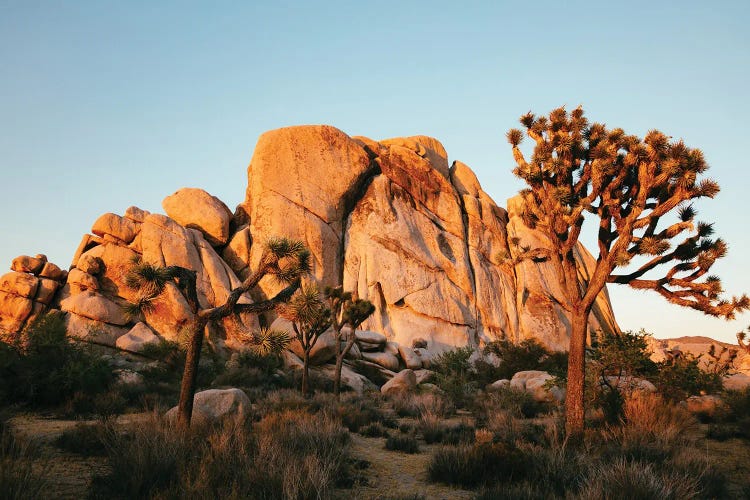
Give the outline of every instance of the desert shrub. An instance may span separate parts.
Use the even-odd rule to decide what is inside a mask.
[[[658,365],[651,360],[648,345],[649,334],[642,330],[638,332],[628,331],[619,334],[613,333],[601,333],[587,358],[586,396],[587,406],[591,408],[599,408],[603,411],[604,419],[607,423],[614,424],[622,417],[624,400],[623,392],[619,386],[619,381],[624,377],[654,378],[658,371]],[[606,377],[614,377],[617,382],[611,384]]]
[[[91,347],[85,344],[74,344],[66,335],[65,325],[61,316],[57,314],[48,314],[38,318],[23,331],[14,345],[3,345],[0,349],[0,371],[4,376],[0,385],[0,389],[6,396],[5,402],[22,402],[38,407],[56,407],[76,396],[80,399],[85,397],[90,398],[107,390],[116,379],[112,368],[106,360],[93,353]]]
[[[750,387],[739,391],[725,391],[722,395],[722,400],[723,404],[713,416],[706,432],[707,437],[715,440],[722,441],[733,438],[750,439]]]
[[[700,489],[697,479],[678,472],[660,472],[653,465],[640,462],[620,459],[610,463],[602,463],[594,467],[584,482],[579,493],[579,498],[586,499],[630,499],[634,498],[673,499],[683,499],[698,498]]]
[[[563,376],[567,370],[567,354],[549,351],[535,339],[527,339],[515,344],[509,340],[505,339],[489,343],[484,347],[484,352],[494,354],[501,360],[493,375],[494,380],[505,379],[511,379],[514,374],[521,371],[534,370],[542,370],[556,376]]]
[[[475,428],[463,422],[456,424],[446,424],[439,415],[429,412],[425,412],[420,415],[418,422],[418,429],[427,444],[440,443],[455,445],[473,443],[475,435]]]
[[[441,448],[434,453],[428,466],[429,481],[456,485],[467,488],[472,488],[499,483],[509,483],[525,479],[529,465],[525,455],[515,446],[504,443],[495,444],[480,444]]]
[[[282,485],[283,498],[320,498],[325,496],[336,480],[344,471],[350,437],[339,421],[324,414],[311,415],[300,412],[286,412],[267,416],[256,425],[258,449],[256,466],[262,466],[269,477],[276,477]]]
[[[106,456],[107,452],[105,443],[107,439],[107,433],[115,431],[108,425],[103,423],[90,424],[82,423],[77,423],[75,426],[62,432],[55,441],[54,444],[59,448],[66,451],[84,456]]]
[[[14,435],[10,427],[5,420],[5,416],[0,416],[0,498],[11,500],[41,499],[48,498],[49,483],[48,478],[48,463],[39,461],[40,454],[37,446],[27,439]]]
[[[415,437],[409,434],[393,434],[386,439],[385,448],[392,451],[399,451],[410,454],[420,453],[420,451],[418,443]]]
[[[345,478],[348,471],[346,464],[349,435],[336,419],[322,413],[314,415],[301,411],[287,411],[273,413],[260,420],[253,430],[245,423],[230,419],[220,424],[191,427],[188,433],[158,420],[128,428],[123,432],[108,433],[106,442],[111,468],[109,474],[94,477],[90,496],[94,498],[206,498],[253,499],[318,498],[326,496],[338,478]]]
[[[355,394],[346,394],[342,396],[340,401],[331,400],[334,402],[334,413],[341,418],[343,425],[348,428],[351,432],[357,432],[362,427],[375,423],[379,423],[387,427],[393,428],[397,427],[397,422],[391,417],[383,412],[379,406],[379,399],[373,397],[359,396]]]
[[[532,395],[522,390],[508,387],[502,389],[485,393],[478,396],[474,399],[473,409],[480,422],[485,422],[489,416],[498,413],[499,411],[506,412],[518,418],[532,418],[549,411],[549,405],[545,403],[536,401]]]
[[[478,388],[478,384],[472,370],[469,359],[473,352],[473,347],[469,346],[446,351],[438,355],[431,363],[431,369],[436,372],[435,383],[444,393],[446,397],[455,407],[462,408],[467,405]]]
[[[391,403],[394,410],[399,417],[417,417],[426,412],[443,417],[447,417],[451,415],[455,412],[454,406],[444,397],[438,394],[432,393],[421,393],[416,394],[410,393],[397,393],[391,397]]]
[[[699,366],[697,360],[681,357],[659,363],[659,371],[654,383],[665,398],[675,401],[685,400],[690,396],[705,393],[714,393],[722,390],[722,380],[720,375],[703,371]]]
[[[225,370],[217,375],[210,385],[217,387],[225,386],[245,388],[258,388],[267,390],[277,388],[293,388],[293,381],[277,373],[283,364],[280,355],[274,353],[264,356],[249,350],[243,350],[227,362]]]
[[[388,433],[386,429],[383,425],[378,422],[374,422],[359,428],[359,434],[365,437],[377,438],[378,437],[387,437]]]

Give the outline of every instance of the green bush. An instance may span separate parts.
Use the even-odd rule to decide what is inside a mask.
[[[713,393],[721,391],[723,386],[721,376],[701,370],[696,359],[682,358],[677,358],[659,363],[659,371],[655,381],[655,384],[665,398],[675,401],[685,400],[690,396],[705,393]]]
[[[445,394],[448,399],[455,407],[462,408],[467,405],[478,388],[478,384],[471,367],[469,359],[473,352],[473,347],[468,346],[444,352],[438,355],[432,362],[430,367],[435,373],[435,383]]]
[[[506,339],[489,343],[484,347],[484,352],[494,354],[501,360],[493,375],[494,380],[505,379],[511,379],[514,374],[521,371],[534,370],[546,371],[555,376],[564,376],[567,370],[567,353],[551,352],[535,339],[526,339],[517,344]]]
[[[4,376],[0,385],[0,393],[6,394],[5,403],[18,402],[38,407],[55,407],[75,399],[79,400],[90,399],[86,406],[93,408],[93,399],[96,395],[107,391],[116,378],[114,371],[107,361],[100,356],[92,352],[90,346],[81,343],[75,344],[66,335],[66,330],[61,314],[48,314],[37,319],[24,330],[15,345],[1,345],[0,350],[0,371]]]

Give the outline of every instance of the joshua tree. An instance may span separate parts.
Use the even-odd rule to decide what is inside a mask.
[[[310,396],[309,383],[309,372],[310,354],[318,339],[331,325],[331,310],[327,308],[321,296],[317,285],[311,284],[302,287],[279,311],[282,317],[292,322],[294,333],[303,350],[303,370],[301,391],[305,397]]]
[[[750,306],[750,301],[745,295],[728,300],[721,299],[722,288],[719,278],[707,274],[714,262],[726,254],[727,246],[723,240],[710,238],[713,232],[712,224],[695,221],[696,212],[690,202],[701,197],[713,198],[719,191],[719,185],[709,178],[697,179],[708,167],[701,150],[688,148],[682,141],[675,141],[654,129],[642,139],[618,128],[609,130],[601,123],[589,124],[580,107],[569,113],[563,108],[554,109],[547,117],[527,113],[519,120],[534,143],[533,154],[529,162],[519,148],[524,136],[520,129],[512,129],[507,134],[516,164],[514,173],[529,185],[521,193],[525,201],[524,221],[530,227],[541,231],[550,242],[546,257],[557,269],[565,298],[564,307],[571,316],[571,330],[566,407],[566,429],[572,435],[581,435],[584,425],[584,361],[588,317],[597,296],[607,283],[626,284],[634,288],[655,291],[672,303],[729,319]],[[594,215],[598,230],[598,258],[588,281],[579,280],[575,255],[586,212]],[[662,218],[671,214],[677,215],[661,226]],[[685,237],[673,247],[671,242],[681,235]],[[615,268],[628,266],[632,265],[618,274]]]
[[[342,366],[345,357],[351,349],[356,339],[355,331],[375,310],[375,306],[369,301],[361,299],[353,298],[351,292],[343,292],[343,287],[326,287],[323,292],[328,301],[331,314],[331,323],[336,341],[336,358],[334,384],[334,393],[337,399],[339,398]],[[342,349],[341,342],[346,343]],[[345,325],[348,329],[342,330]]]
[[[249,275],[238,287],[232,290],[224,304],[209,308],[201,308],[198,301],[196,285],[196,272],[179,266],[160,267],[144,262],[137,262],[126,277],[126,285],[139,292],[138,298],[132,305],[131,312],[148,310],[169,282],[174,282],[194,313],[195,319],[189,328],[186,359],[182,380],[178,410],[178,425],[189,426],[191,420],[198,365],[206,326],[211,322],[219,320],[232,314],[249,313],[257,314],[271,310],[290,299],[300,285],[301,276],[309,272],[310,253],[301,242],[282,238],[274,238],[267,242],[257,270]],[[238,303],[239,297],[257,286],[261,279],[268,275],[289,285],[271,299],[250,304]],[[285,334],[265,330],[247,336],[246,340],[250,340],[262,349],[273,350],[285,343]]]

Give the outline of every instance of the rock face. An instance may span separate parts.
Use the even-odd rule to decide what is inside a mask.
[[[457,161],[450,166],[445,149],[437,140],[422,136],[375,141],[362,137],[350,138],[340,130],[325,126],[302,126],[269,131],[260,138],[248,170],[248,189],[242,208],[249,218],[253,241],[271,234],[303,239],[314,256],[314,276],[325,285],[342,285],[376,304],[376,313],[362,326],[406,347],[416,338],[425,338],[431,351],[505,338],[516,340],[535,337],[553,349],[567,349],[569,322],[558,302],[560,295],[554,271],[544,263],[525,262],[517,266],[506,265],[505,258],[514,252],[508,238],[518,238],[524,244],[545,245],[542,237],[522,224],[517,206],[506,213],[485,193],[469,167]],[[590,323],[590,332],[618,330],[605,290],[596,304]],[[582,246],[577,250],[583,280],[593,260]],[[260,256],[260,248],[251,247],[246,265],[252,268]],[[263,288],[267,295],[276,292],[278,286],[268,282]],[[232,252],[232,258],[240,257],[243,252]],[[234,262],[234,270],[244,265]]]
[[[739,346],[726,343],[702,336],[691,336],[668,339],[656,339],[650,338],[648,342],[651,353],[651,360],[655,362],[662,362],[675,357],[685,357],[699,360],[698,364],[702,369],[713,372],[721,372],[726,370],[730,374],[743,374],[750,375],[750,354]]]
[[[176,341],[195,318],[186,301],[171,282],[151,309],[132,317],[125,314],[123,307],[137,298],[137,292],[127,287],[125,278],[135,259],[162,266],[178,265],[196,271],[200,307],[220,305],[258,264],[266,239],[280,235],[302,240],[312,253],[313,278],[322,285],[340,285],[375,304],[377,312],[362,325],[355,354],[387,371],[427,368],[434,354],[449,348],[507,338],[517,341],[533,336],[553,349],[567,349],[569,322],[559,303],[559,280],[547,264],[528,261],[513,266],[508,259],[519,245],[545,246],[544,237],[522,224],[518,199],[510,199],[507,211],[497,205],[482,189],[470,167],[458,161],[451,163],[443,146],[434,138],[419,136],[374,141],[364,137],[351,137],[331,126],[300,126],[269,131],[260,137],[249,167],[246,198],[233,214],[219,199],[200,189],[183,188],[163,200],[164,216],[130,206],[123,215],[107,213],[97,219],[75,253],[70,274],[47,261],[43,255],[18,257],[0,281],[0,329],[14,334],[48,306],[65,311],[70,334],[114,345],[140,321],[159,338]],[[589,324],[590,333],[618,330],[605,290],[600,296]],[[212,333],[218,340],[231,340],[236,332],[258,327],[255,316],[224,320]],[[243,296],[240,301],[247,302],[274,295],[282,285],[265,277],[256,296]],[[590,254],[581,246],[577,250],[581,279],[586,279],[593,262]],[[335,341],[325,338],[315,355],[319,363],[329,360]],[[277,319],[270,313],[262,321],[270,325]],[[127,337],[120,344],[139,341]]]

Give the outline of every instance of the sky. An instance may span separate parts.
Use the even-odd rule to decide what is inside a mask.
[[[253,1],[246,2],[84,1],[0,1],[0,267],[18,255],[42,253],[66,269],[81,238],[102,212],[123,213],[130,204],[161,213],[161,200],[181,187],[201,187],[233,207],[244,199],[247,169],[257,137],[266,130],[298,124],[331,124],[350,134],[377,139],[422,134],[439,138],[451,158],[471,165],[485,189],[501,206],[524,185],[512,175],[513,159],[504,135],[524,112],[546,113],[557,106],[584,106],[588,118],[641,136],[654,127],[703,151],[711,167],[708,174],[723,187],[717,199],[697,202],[698,219],[715,223],[716,233],[729,243],[729,255],[714,266],[728,294],[750,293],[750,236],[745,203],[750,195],[746,131],[750,110],[747,89],[750,78],[750,1],[598,2],[413,1],[327,2]],[[645,329],[660,338],[702,334],[733,343],[736,332],[750,325],[750,313],[729,322],[666,303],[659,295],[612,284],[609,294],[622,329]]]

